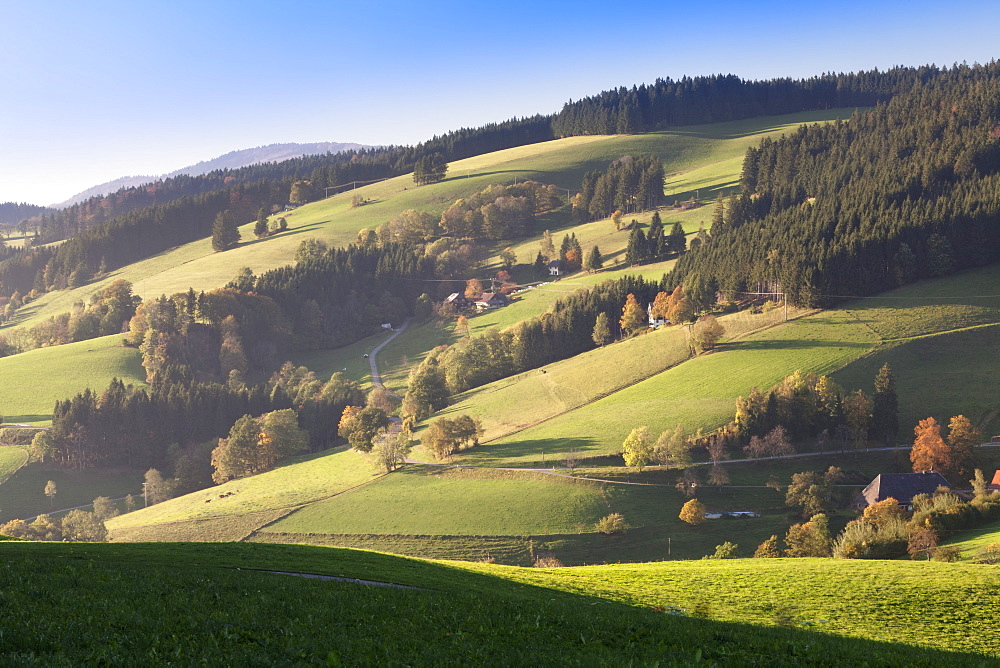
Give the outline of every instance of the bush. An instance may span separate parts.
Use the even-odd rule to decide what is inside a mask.
[[[726,540],[723,544],[717,546],[714,554],[703,557],[706,559],[724,559],[737,558],[738,545]]]
[[[564,565],[560,560],[552,556],[541,556],[536,558],[533,564],[533,567],[538,568],[548,568],[563,567]]]
[[[880,529],[862,519],[849,522],[834,543],[833,556],[838,558],[853,559],[887,559],[897,557],[906,553],[909,539],[906,523],[896,518],[890,520]]]
[[[959,560],[960,552],[957,547],[949,546],[940,546],[935,549],[932,554],[932,561],[945,562],[951,563]]]
[[[977,564],[987,564],[991,565],[1000,563],[1000,543],[993,542],[980,548],[976,553],[972,561]]]
[[[597,522],[595,525],[596,530],[607,535],[612,535],[618,533],[623,532],[628,528],[623,516],[619,513],[614,513],[606,516]]]

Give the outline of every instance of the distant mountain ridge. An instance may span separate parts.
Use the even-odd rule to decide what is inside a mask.
[[[197,176],[221,169],[235,169],[261,163],[282,161],[307,155],[334,153],[368,147],[362,144],[337,142],[318,142],[314,143],[280,143],[240,150],[235,150],[210,160],[200,162],[159,176],[143,175],[122,177],[90,188],[77,194],[63,202],[51,205],[52,208],[62,209],[96,196],[103,196],[123,188],[134,187],[150,183],[158,180],[182,175]]]

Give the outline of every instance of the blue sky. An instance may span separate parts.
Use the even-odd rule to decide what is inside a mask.
[[[496,2],[338,2],[178,1],[73,3],[49,0],[0,0],[0,201],[57,202],[95,184],[126,175],[163,173],[234,150],[278,142],[344,141],[374,144],[413,143],[456,128],[557,110],[566,102],[613,87],[653,81],[657,78],[730,72],[746,78],[805,77],[821,73],[930,63],[985,62],[997,57],[999,4],[985,1],[796,3],[788,2]]]

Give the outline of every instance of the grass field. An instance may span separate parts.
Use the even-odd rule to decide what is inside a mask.
[[[532,569],[413,560],[376,553],[301,546],[251,545],[75,545],[8,542],[0,544],[5,598],[9,605],[0,651],[10,662],[58,665],[84,662],[131,665],[168,662],[253,665],[306,664],[435,664],[465,662],[481,664],[696,665],[979,666],[996,659],[1000,647],[992,570],[958,564],[792,560],[670,563],[562,569]],[[409,585],[423,590],[366,586],[351,582],[310,580],[260,572],[255,569],[311,573]]]
[[[3,484],[8,479],[27,462],[28,456],[26,448],[16,446],[0,446],[0,484]]]
[[[543,450],[559,457],[573,448],[588,456],[615,454],[631,428],[647,424],[655,433],[682,423],[690,433],[697,428],[715,428],[732,418],[736,396],[748,394],[753,386],[769,388],[797,368],[823,374],[834,371],[871,349],[876,343],[875,336],[868,328],[841,312],[828,311],[805,317],[725,345],[710,354],[699,356],[609,396],[468,453],[463,461],[525,466],[538,462],[538,453]]]
[[[112,378],[120,378],[127,384],[145,386],[145,371],[141,365],[141,355],[137,349],[123,347],[120,334],[86,341],[40,349],[0,359],[0,377],[5,378],[0,390],[0,412],[7,423],[50,424],[55,401],[69,398],[89,387],[99,393],[107,387]]]
[[[89,505],[98,496],[117,498],[130,494],[141,496],[142,481],[145,470],[113,469],[92,469],[76,471],[49,464],[31,463],[22,466],[8,479],[0,484],[0,523],[17,518],[27,518],[51,511]],[[50,479],[57,484],[57,494],[50,500],[44,494],[45,486]]]
[[[455,403],[440,414],[469,414],[480,418],[485,429],[484,440],[491,441],[551,418],[657,374],[688,359],[690,355],[686,332],[679,327],[659,329],[642,336],[624,340],[544,367],[544,373],[534,370],[498,381],[455,397]],[[780,322],[780,310],[764,315],[733,314],[719,319],[727,329],[727,339],[740,336],[753,329],[757,329]]]
[[[232,481],[161,503],[142,510],[117,517],[107,522],[113,538],[117,531],[140,526],[225,517],[290,508],[329,497],[373,479],[374,469],[358,453],[345,449],[292,458],[270,471],[251,477]],[[230,497],[217,498],[231,492]]]
[[[291,514],[266,528],[264,532],[370,534],[493,535],[520,536],[534,534],[567,533],[593,530],[592,524],[609,512],[604,485],[528,472],[445,469],[430,467],[407,467],[372,485],[310,505]]]

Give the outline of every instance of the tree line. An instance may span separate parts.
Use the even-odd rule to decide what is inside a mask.
[[[1000,63],[944,70],[874,109],[856,112],[850,121],[804,127],[791,134],[748,149],[741,178],[742,193],[728,201],[721,225],[713,226],[711,240],[679,260],[674,272],[680,277],[695,271],[714,278],[725,293],[783,291],[792,303],[809,306],[832,302],[844,296],[872,294],[923,278],[943,276],[960,269],[983,265],[1000,259],[1000,236],[996,232],[1000,205]]]

